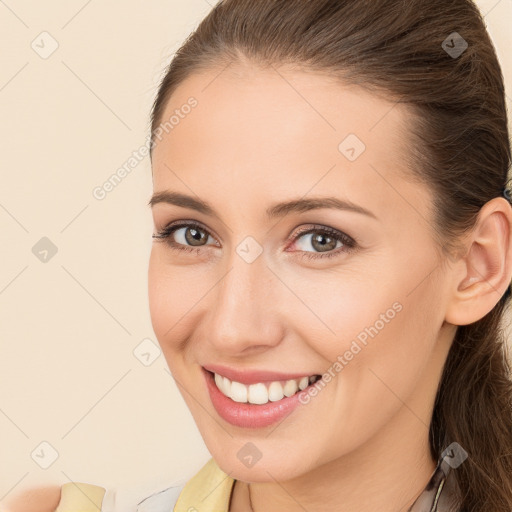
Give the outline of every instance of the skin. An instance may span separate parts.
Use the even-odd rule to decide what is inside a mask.
[[[61,490],[60,486],[48,486],[46,487],[37,487],[26,489],[21,492],[15,493],[0,504],[0,510],[3,512],[53,512],[59,504],[61,494]]]
[[[152,161],[154,193],[170,190],[197,197],[213,206],[219,218],[177,205],[158,203],[151,208],[156,233],[175,220],[200,222],[208,236],[195,252],[173,250],[164,240],[154,239],[149,265],[149,298],[152,324],[170,369],[211,454],[223,470],[236,480],[229,512],[249,511],[247,486],[249,482],[255,511],[295,511],[394,512],[407,510],[426,485],[436,464],[429,453],[428,432],[437,386],[457,326],[477,321],[492,309],[506,289],[512,274],[512,211],[506,199],[496,198],[485,205],[474,230],[462,241],[467,251],[461,258],[448,257],[435,245],[431,193],[426,186],[409,179],[405,159],[409,146],[407,123],[411,117],[405,107],[356,86],[343,85],[326,76],[288,68],[261,68],[244,62],[194,73],[172,95],[162,118],[167,119],[193,95],[199,105],[154,146]],[[224,421],[212,406],[200,366],[214,362],[236,367],[321,374],[348,350],[359,333],[376,322],[396,301],[403,307],[307,405],[301,405],[279,424],[257,430],[235,427]],[[372,211],[376,219],[355,212],[324,208],[267,220],[264,212],[272,203],[305,197],[336,196]],[[356,250],[331,249],[337,256],[315,260],[300,257],[306,254],[323,254],[307,235],[296,236],[298,229],[317,225],[334,228],[357,241]],[[337,148],[350,132],[363,141],[367,149],[352,163]],[[264,252],[249,264],[235,250],[248,235],[256,239]],[[247,469],[236,454],[249,441],[263,454],[255,465]],[[176,243],[187,244],[183,227],[174,235]]]

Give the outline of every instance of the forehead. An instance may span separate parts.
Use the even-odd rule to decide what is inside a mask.
[[[407,107],[385,93],[377,95],[360,86],[347,84],[329,74],[295,68],[270,66],[263,68],[255,65],[231,63],[223,67],[218,67],[194,73],[180,84],[170,98],[162,116],[163,124],[188,103],[191,96],[198,100],[198,108],[194,109],[192,120],[182,124],[192,124],[196,118],[196,126],[208,124],[208,128],[243,130],[244,134],[250,132],[254,137],[263,132],[269,134],[277,132],[297,135],[303,127],[300,120],[309,124],[308,136],[327,136],[335,142],[346,133],[366,134],[366,139],[370,144],[387,136],[389,142],[399,143],[408,131],[400,129],[408,119]],[[173,129],[173,136],[180,130]]]
[[[280,198],[285,195],[302,196],[314,188],[315,193],[338,190],[340,194],[384,210],[401,195],[418,194],[413,199],[428,208],[425,191],[404,180],[411,172],[407,169],[406,158],[409,145],[408,126],[411,117],[405,105],[399,104],[392,98],[378,96],[359,86],[344,84],[330,75],[295,69],[230,64],[193,74],[177,88],[166,106],[160,122],[164,123],[173,116],[180,118],[157,142],[153,154],[154,190],[162,190],[176,181],[176,173],[183,175],[197,190],[201,190],[201,182],[207,176],[209,185],[218,184],[220,188],[229,180],[229,184],[254,195],[265,189]],[[193,109],[182,107],[190,102],[191,97],[197,102]]]

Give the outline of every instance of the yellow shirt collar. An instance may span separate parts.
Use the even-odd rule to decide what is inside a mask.
[[[100,512],[103,499],[106,491],[104,488],[90,484],[75,482],[68,482],[61,486],[61,498],[58,506],[55,512],[64,512],[68,511],[77,512]]]
[[[173,512],[189,512],[194,510],[204,512],[228,512],[230,499],[233,486],[235,479],[231,477],[221,470],[212,457],[199,471],[199,472],[186,483],[178,498]]]

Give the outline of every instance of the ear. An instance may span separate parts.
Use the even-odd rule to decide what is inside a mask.
[[[465,255],[453,265],[453,281],[450,288],[451,296],[447,304],[446,316],[445,321],[455,325],[467,325],[479,320],[492,310],[511,284],[512,274],[512,211],[511,204],[504,198],[498,197],[489,201],[481,208],[475,225],[465,244],[466,250]]]

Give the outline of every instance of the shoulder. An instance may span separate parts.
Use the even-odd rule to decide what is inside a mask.
[[[136,512],[168,512],[172,511],[177,502],[179,496],[184,487],[185,484],[176,486],[172,486],[148,496],[138,503],[136,510]]]
[[[135,512],[167,512],[187,510],[196,510],[200,509],[205,512],[216,511],[226,511],[234,480],[221,470],[214,459],[210,458],[196,473],[191,479],[178,485],[168,487],[151,495],[139,502]]]
[[[129,496],[123,496],[119,493],[99,486],[78,482],[70,482],[62,485],[60,500],[55,512],[103,512],[168,512],[172,511],[185,484],[169,486],[153,493],[141,499],[137,498],[134,502]]]
[[[106,489],[99,486],[78,482],[69,482],[61,486],[61,493],[60,500],[55,512],[71,512],[79,510],[82,512],[96,512],[102,509],[102,504],[106,493]]]
[[[199,510],[202,512],[228,512],[230,499],[235,480],[227,474],[221,469],[212,457],[201,468],[185,485],[177,500],[175,509],[180,512],[185,511]]]
[[[142,498],[139,493],[135,499],[135,493],[118,492],[94,485],[76,482],[70,482],[62,486],[60,502],[55,512],[116,512],[172,512],[175,508],[181,510],[190,510],[201,505],[203,512],[218,511],[227,511],[234,480],[221,470],[213,458],[210,458],[206,464],[190,479],[186,482],[180,481],[162,488]]]

